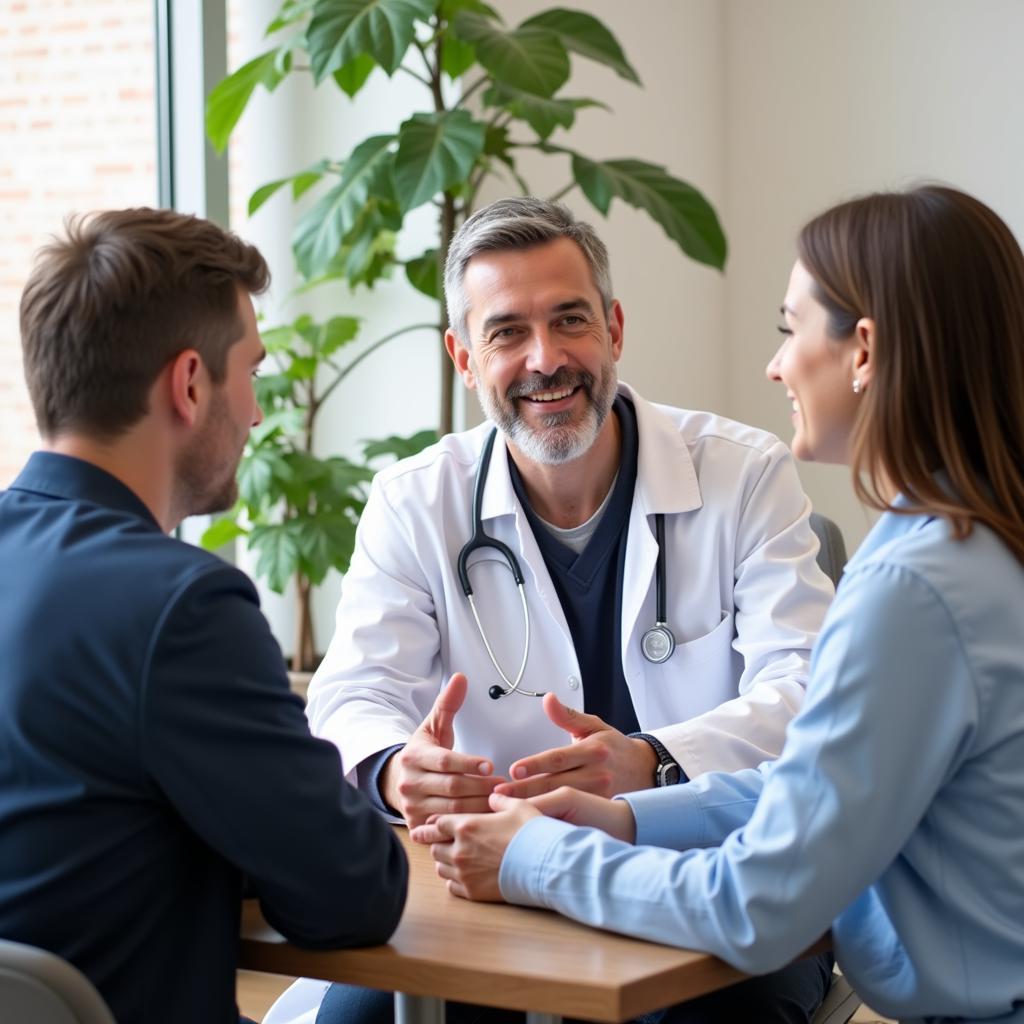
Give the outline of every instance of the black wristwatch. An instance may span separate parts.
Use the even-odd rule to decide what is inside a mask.
[[[655,737],[646,733],[638,732],[630,734],[631,738],[641,739],[648,743],[655,752],[658,762],[655,769],[654,778],[654,787],[663,787],[678,784],[683,780],[683,773],[681,767],[665,746]]]

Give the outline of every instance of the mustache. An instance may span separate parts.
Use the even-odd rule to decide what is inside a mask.
[[[562,368],[552,375],[532,374],[510,385],[506,392],[506,399],[526,397],[539,392],[582,386],[588,395],[592,395],[595,379],[593,375],[585,371]]]

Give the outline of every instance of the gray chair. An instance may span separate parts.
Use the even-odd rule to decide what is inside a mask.
[[[837,969],[833,974],[831,985],[825,999],[812,1019],[811,1024],[847,1024],[861,1005],[861,1001],[848,982]]]
[[[841,532],[836,524],[825,516],[812,512],[810,516],[810,525],[821,545],[816,559],[819,566],[837,586],[847,559],[845,543]]]
[[[0,940],[0,1017],[5,1022],[30,1022],[34,1024],[117,1024],[106,1003],[89,980],[73,966],[54,954],[35,947],[12,941]]]

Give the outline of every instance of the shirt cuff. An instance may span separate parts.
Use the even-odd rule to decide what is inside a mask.
[[[645,790],[621,795],[615,798],[625,800],[631,807],[636,825],[635,844],[681,850],[705,846],[703,816],[697,787],[690,785],[678,785],[669,788]]]
[[[503,898],[509,903],[533,906],[545,906],[544,866],[552,849],[566,835],[576,827],[554,818],[539,816],[528,821],[515,835],[504,853],[499,870],[498,884]]]
[[[401,819],[400,813],[388,806],[384,800],[380,790],[380,777],[385,765],[391,756],[403,748],[404,744],[398,743],[369,756],[359,763],[356,768],[357,787],[370,801],[376,809],[387,815]]]

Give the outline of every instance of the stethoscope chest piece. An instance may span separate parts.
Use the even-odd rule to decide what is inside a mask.
[[[663,622],[658,622],[644,633],[641,639],[641,646],[642,652],[647,661],[656,664],[660,664],[668,660],[672,655],[675,649],[675,639],[670,629]]]

